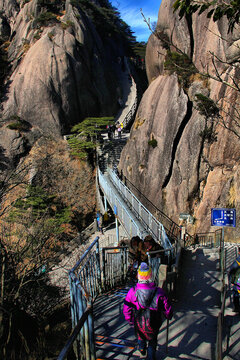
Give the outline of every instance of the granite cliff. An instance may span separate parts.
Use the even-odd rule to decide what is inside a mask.
[[[123,173],[150,201],[179,224],[179,213],[190,213],[195,220],[193,225],[188,225],[189,233],[213,231],[217,228],[211,228],[211,208],[218,207],[239,208],[240,200],[238,192],[239,185],[240,157],[239,107],[240,93],[237,87],[239,83],[240,35],[240,27],[236,26],[233,32],[228,32],[227,20],[223,18],[215,23],[203,13],[199,16],[195,13],[188,21],[184,18],[180,20],[177,12],[173,12],[173,1],[163,0],[160,7],[155,33],[150,36],[147,47],[146,62],[149,85],[140,103],[128,143],[122,153],[119,168]],[[229,231],[229,239],[238,235]]]
[[[122,68],[118,58],[126,54],[129,48],[118,20],[114,18],[116,24],[109,26],[105,16],[110,22],[111,10],[100,6],[109,4],[106,0],[89,2],[69,0],[63,1],[46,1],[36,0],[26,1],[10,0],[4,1],[0,0],[0,34],[9,65],[6,69],[5,83],[2,89],[1,110],[1,133],[0,137],[1,157],[4,165],[11,164],[15,166],[19,159],[27,154],[37,139],[42,135],[57,138],[64,134],[68,133],[72,126],[88,116],[112,116],[118,109],[118,98],[121,94],[121,88],[119,82],[119,74]],[[13,126],[17,122],[19,126]]]

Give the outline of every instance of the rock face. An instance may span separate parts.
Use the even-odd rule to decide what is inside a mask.
[[[193,16],[192,21],[179,20],[177,13],[173,13],[172,6],[174,1],[163,0],[160,7],[157,28],[160,38],[169,40],[167,45],[153,34],[148,41],[146,58],[148,79],[150,84],[141,101],[131,133],[130,138],[122,154],[119,166],[125,176],[151,201],[175,221],[179,224],[179,216],[181,212],[190,213],[195,219],[194,225],[188,225],[189,233],[213,231],[217,228],[211,228],[211,208],[220,207],[240,208],[238,191],[240,162],[240,133],[237,128],[236,119],[240,121],[237,111],[239,107],[240,93],[222,82],[212,79],[217,77],[216,69],[223,80],[232,84],[231,76],[239,82],[239,68],[240,50],[238,46],[240,37],[240,27],[236,28],[232,34],[227,32],[227,20],[223,19],[217,23],[207,18],[205,13]],[[197,69],[189,78],[187,85],[181,87],[181,81],[177,75],[177,71],[167,71],[163,68],[167,53],[179,50],[189,56]],[[208,101],[206,108],[210,108],[211,100],[217,101],[220,111],[220,117],[204,116],[203,112],[199,111],[196,94],[202,94]],[[236,233],[229,230],[229,240],[232,236],[239,237]],[[209,80],[200,74],[211,74]]]
[[[1,18],[0,25],[0,33],[5,42],[9,34],[8,55],[11,67],[11,71],[6,83],[2,100],[1,118],[2,130],[11,123],[13,118],[18,117],[30,123],[33,129],[44,135],[58,137],[68,132],[72,126],[88,116],[112,116],[118,109],[117,101],[120,91],[118,78],[121,67],[117,58],[124,55],[124,46],[121,40],[109,37],[102,39],[97,32],[92,22],[80,8],[72,5],[69,0],[62,4],[62,9],[55,11],[42,7],[39,0],[35,0],[20,2],[13,0],[6,1],[0,1]],[[0,145],[3,151],[3,157],[13,152],[8,147],[14,134],[4,130],[10,136],[5,142],[1,136],[2,141]],[[49,1],[48,6],[54,6]],[[13,161],[14,156],[8,160]]]

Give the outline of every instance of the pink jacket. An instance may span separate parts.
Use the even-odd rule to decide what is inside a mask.
[[[149,284],[141,283],[137,283],[135,287],[131,288],[128,292],[124,301],[123,309],[123,313],[125,318],[130,324],[134,324],[134,308],[139,309],[140,307],[145,308],[145,304],[147,299],[155,293],[154,298],[149,307],[152,310],[162,310],[163,314],[167,319],[171,319],[172,315],[172,307],[170,303],[166,294],[162,288],[156,287],[154,283],[147,283]],[[138,301],[137,298],[136,291],[138,294]]]

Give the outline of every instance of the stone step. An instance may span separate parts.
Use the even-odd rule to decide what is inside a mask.
[[[112,358],[114,355],[114,359],[125,360],[129,359],[129,356],[133,359],[137,357],[132,357],[132,353],[135,349],[136,344],[135,343],[135,342],[119,338],[116,338],[108,336],[96,335],[95,333],[95,345],[98,353],[99,355],[99,351],[101,351],[101,355],[96,359],[101,360]]]

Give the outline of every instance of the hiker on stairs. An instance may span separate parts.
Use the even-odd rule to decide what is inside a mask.
[[[232,285],[233,299],[234,310],[233,311],[240,314],[240,298],[239,300],[240,294],[240,247],[238,247],[238,256],[235,260],[230,267],[229,274],[228,272],[229,278],[229,286],[230,284]]]
[[[145,357],[147,351],[147,360],[156,360],[155,356],[157,344],[157,339],[159,330],[162,323],[162,312],[167,319],[171,319],[172,315],[172,308],[168,298],[165,292],[154,284],[152,277],[152,271],[147,263],[142,262],[138,269],[138,284],[130,289],[124,301],[123,310],[125,319],[135,328],[135,332],[138,342],[138,349],[132,354],[136,356]]]

